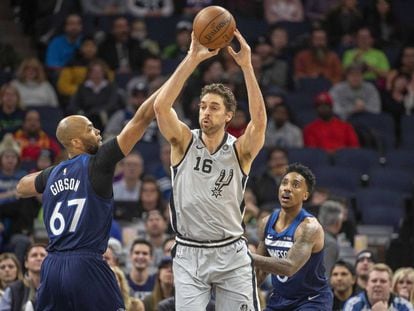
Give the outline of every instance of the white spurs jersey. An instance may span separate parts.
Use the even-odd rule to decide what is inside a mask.
[[[242,220],[244,212],[244,202],[243,198],[248,176],[242,172],[234,144],[237,138],[226,133],[221,144],[213,154],[209,153],[201,138],[201,130],[192,130],[192,140],[183,158],[179,164],[171,168],[172,184],[171,208],[172,224],[174,230],[178,236],[188,239],[202,242],[217,241],[233,237],[240,237],[243,233]]]

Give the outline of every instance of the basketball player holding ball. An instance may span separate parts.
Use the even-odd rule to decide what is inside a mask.
[[[178,118],[173,106],[187,79],[201,62],[218,54],[218,49],[211,51],[200,43],[193,32],[191,45],[187,55],[166,83],[164,89],[158,96],[154,104],[159,129],[171,146],[171,154],[173,189],[170,203],[172,226],[176,234],[176,244],[172,251],[175,288],[176,310],[185,311],[204,311],[210,299],[212,289],[215,289],[215,306],[217,311],[240,310],[260,310],[253,263],[243,236],[242,220],[244,212],[243,196],[251,164],[263,145],[266,125],[266,116],[263,98],[256,79],[251,62],[251,49],[237,29],[233,34],[240,43],[240,51],[236,52],[229,46],[227,50],[241,68],[248,93],[249,109],[251,119],[244,134],[237,139],[226,132],[226,125],[232,120],[236,107],[236,101],[230,89],[219,83],[207,85],[201,90],[199,109],[199,117],[200,129],[192,130]]]

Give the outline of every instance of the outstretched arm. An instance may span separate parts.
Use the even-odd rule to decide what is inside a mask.
[[[219,50],[210,51],[205,47],[200,44],[192,32],[192,41],[187,55],[168,80],[155,101],[154,108],[159,128],[164,137],[172,144],[173,148],[178,149],[178,153],[184,149],[191,137],[191,133],[187,125],[179,120],[172,106],[183,88],[184,84],[195,69],[202,61],[217,54]]]
[[[40,171],[30,174],[29,174],[20,179],[20,180],[16,187],[17,192],[17,196],[22,198],[26,198],[35,196],[40,194],[36,191],[35,184],[35,180],[37,176],[42,172]]]
[[[228,51],[239,65],[243,73],[248,94],[249,110],[251,120],[247,126],[245,132],[238,140],[237,147],[240,157],[242,167],[245,173],[248,173],[252,162],[262,147],[264,143],[267,120],[266,112],[263,97],[256,78],[251,61],[251,50],[249,46],[238,30],[236,30],[235,35],[239,42],[241,47],[240,51],[236,53],[231,47],[228,47]]]
[[[299,226],[295,235],[295,241],[292,247],[288,252],[286,258],[265,257],[257,254],[252,254],[255,266],[261,270],[274,274],[282,275],[290,277],[298,271],[309,259],[312,253],[315,243],[321,239],[323,240],[323,229],[317,221],[316,219],[305,219]]]

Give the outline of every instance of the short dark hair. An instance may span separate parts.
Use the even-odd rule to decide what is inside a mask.
[[[143,244],[148,246],[150,250],[150,254],[152,257],[153,253],[153,246],[148,240],[144,239],[142,239],[138,238],[133,241],[130,248],[130,254],[131,254],[135,246],[135,245],[139,244]]]
[[[288,173],[295,172],[299,174],[304,177],[306,182],[309,194],[312,194],[313,191],[316,183],[316,179],[315,176],[311,170],[306,166],[300,163],[292,163],[287,167],[286,172],[284,175],[285,177]]]
[[[203,87],[201,92],[200,99],[201,100],[207,93],[211,93],[216,94],[222,97],[226,110],[235,113],[237,106],[236,100],[234,95],[231,89],[220,83],[213,83]]]
[[[330,272],[330,277],[332,274],[332,270],[333,272],[334,268],[338,266],[346,268],[351,274],[353,276],[357,275],[356,274],[355,269],[350,263],[345,261],[341,259],[339,260],[337,260],[333,266]]]

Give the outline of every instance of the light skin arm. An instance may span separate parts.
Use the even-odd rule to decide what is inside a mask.
[[[251,50],[249,46],[238,30],[235,30],[235,37],[239,40],[241,48],[240,51],[236,53],[229,45],[228,50],[229,53],[240,67],[243,73],[248,95],[249,109],[250,117],[251,119],[247,126],[244,134],[238,138],[236,145],[237,150],[240,157],[241,165],[245,173],[248,173],[252,162],[264,144],[267,120],[265,106],[262,94],[259,87],[251,62]]]
[[[37,176],[42,172],[40,171],[25,176],[22,178],[20,180],[16,187],[18,197],[23,198],[33,197],[38,195],[40,194],[36,191],[35,184],[35,180]]]
[[[289,277],[296,273],[309,259],[317,242],[323,241],[323,229],[317,221],[316,219],[307,218],[299,225],[295,237],[295,241],[287,254],[286,258],[267,257],[255,254],[252,254],[255,266],[262,270],[270,273]]]
[[[262,218],[259,223],[258,226],[258,236],[260,241],[258,246],[257,249],[256,254],[262,256],[269,257],[264,241],[265,231],[266,222],[267,223],[270,216],[265,216],[267,217]],[[260,268],[256,267],[256,273],[257,283],[259,287],[264,281],[269,273],[260,269]]]
[[[117,137],[117,140],[121,150],[124,155],[129,154],[132,149],[135,145],[142,137],[145,131],[155,116],[153,106],[155,100],[163,86],[155,92],[148,98],[145,101],[138,109],[133,117],[125,126],[121,132]]]
[[[192,41],[187,55],[180,64],[168,80],[155,101],[154,108],[159,128],[162,134],[172,147],[172,164],[176,163],[180,161],[191,138],[191,132],[189,128],[186,124],[179,120],[177,115],[173,107],[173,105],[183,88],[185,83],[190,76],[199,64],[206,59],[218,54],[218,50],[210,51],[205,47],[200,44],[192,32]]]

